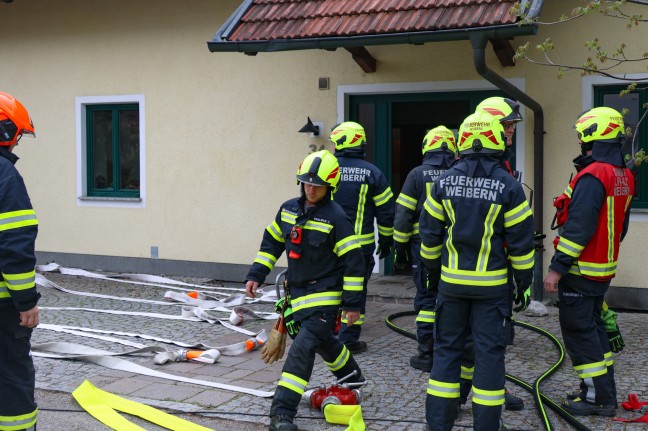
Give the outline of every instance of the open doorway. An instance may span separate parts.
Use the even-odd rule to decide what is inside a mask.
[[[395,196],[399,193],[410,170],[421,164],[422,158],[421,148],[423,138],[428,130],[440,125],[444,125],[456,133],[464,119],[473,112],[476,107],[484,98],[504,95],[495,89],[482,91],[463,91],[423,93],[385,94],[368,94],[349,96],[349,120],[356,121],[364,126],[368,142],[366,159],[381,169],[388,179]],[[381,270],[386,275],[395,275],[391,255],[385,262]],[[515,166],[514,158],[511,165]]]

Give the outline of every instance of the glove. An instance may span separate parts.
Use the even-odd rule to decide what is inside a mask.
[[[380,241],[376,250],[376,254],[380,255],[379,256],[379,259],[383,259],[387,257],[391,253],[391,249],[393,241],[390,237],[388,240],[384,240]]]
[[[286,341],[286,328],[282,315],[277,320],[262,350],[261,357],[265,363],[270,364],[282,358],[285,351]]]
[[[518,312],[523,311],[527,309],[531,301],[531,288],[528,284],[526,288],[522,287],[524,285],[517,285],[517,292],[514,301],[515,304],[518,304],[518,306],[513,308],[513,311]]]
[[[431,269],[426,268],[425,273],[426,271],[426,287],[428,291],[433,292],[437,292],[438,290],[438,285],[440,277],[440,271],[437,270],[433,271],[429,270]]]
[[[601,313],[601,318],[605,326],[610,346],[612,352],[617,353],[623,350],[625,344],[623,339],[620,333],[618,325],[616,321],[617,319],[617,314],[613,311],[609,309],[604,309]]]
[[[394,248],[394,265],[395,269],[399,270],[403,270],[407,269],[410,265],[410,258],[409,253],[407,249],[407,246],[401,243],[396,243],[396,245]]]

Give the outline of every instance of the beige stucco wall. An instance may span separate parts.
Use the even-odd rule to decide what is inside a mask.
[[[378,62],[378,72],[365,75],[346,50],[261,53],[254,57],[236,53],[210,53],[205,44],[239,4],[240,0],[187,0],[180,3],[167,0],[93,0],[77,1],[17,0],[11,4],[0,3],[5,29],[0,51],[4,60],[0,73],[1,90],[15,94],[31,111],[37,130],[37,141],[21,144],[16,153],[23,158],[19,163],[42,224],[37,247],[41,251],[137,257],[149,257],[151,246],[159,246],[159,258],[246,264],[254,258],[264,227],[271,221],[280,202],[299,193],[292,176],[311,144],[326,144],[325,139],[312,139],[296,132],[309,116],[329,128],[345,113],[338,113],[337,86],[479,80],[472,63],[473,53],[468,41],[417,45],[368,47]],[[77,198],[75,97],[108,95],[144,95],[146,122],[146,200],[144,208],[79,207]],[[571,171],[571,159],[579,152],[570,126],[583,108],[582,77],[576,72],[557,80],[555,70],[522,63],[513,68],[502,68],[488,47],[488,66],[506,78],[524,79],[525,91],[543,106],[545,114],[545,231],[552,217],[551,198],[562,192]],[[561,45],[555,52],[562,61],[584,58],[583,43],[598,31],[623,34],[623,23],[594,25],[587,21],[540,29],[539,36],[515,39],[514,47],[530,39],[533,44],[550,36]],[[632,222],[630,238],[625,242],[617,285],[646,287],[647,271],[640,260],[641,240],[648,232],[648,223]],[[525,111],[525,180],[533,187],[533,114]],[[543,16],[552,17],[571,9],[570,2],[547,2]],[[318,90],[318,77],[330,77],[331,90]],[[642,40],[637,29],[632,40]]]

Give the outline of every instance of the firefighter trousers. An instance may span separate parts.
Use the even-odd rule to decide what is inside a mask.
[[[470,334],[467,338],[466,346],[463,357],[461,367],[461,400],[462,404],[466,403],[472,386],[472,382],[474,371],[475,356],[474,355],[474,346],[472,341],[472,337]],[[510,308],[509,315],[512,316],[512,307],[515,295],[516,289],[512,274],[512,270],[509,268],[508,284],[509,288],[509,306]],[[507,345],[512,345],[514,340],[515,332],[512,317],[510,319],[510,334]]]
[[[465,349],[468,335],[472,334],[475,356],[475,363],[472,390],[474,430],[479,431],[499,431],[501,414],[505,399],[505,389],[504,353],[510,334],[510,309],[508,293],[493,299],[472,299],[447,296],[440,292],[437,297],[435,335],[434,360],[428,383],[426,401],[426,420],[429,428],[434,431],[451,431],[457,416],[457,409],[460,402],[460,384],[461,364]]]
[[[32,330],[19,325],[19,313],[12,307],[2,307],[0,313],[0,430],[17,430],[26,429],[34,426],[37,418],[37,406],[35,400],[35,370],[30,352],[31,346],[30,341]]]
[[[363,291],[361,307],[359,320],[352,325],[348,326],[345,319],[341,321],[341,326],[338,337],[345,345],[349,345],[359,341],[361,330],[365,320],[365,314],[367,294],[367,288],[368,282],[372,274],[375,263],[373,254],[364,254],[365,263],[365,267]]]
[[[604,405],[617,404],[617,397],[612,356],[605,327],[600,315],[605,295],[595,296],[589,296],[583,295],[574,290],[569,284],[561,280],[559,284],[559,318],[562,334],[566,349],[571,359],[575,371],[580,379],[581,392],[585,395],[585,400],[591,403]]]
[[[434,330],[435,314],[434,310],[436,302],[436,289],[432,290],[428,290],[426,272],[420,254],[420,250],[421,246],[419,241],[411,241],[412,276],[416,289],[416,293],[414,301],[414,308],[417,313],[416,322],[416,335],[418,343],[418,350],[419,356],[432,356],[434,345]]]
[[[333,333],[337,312],[336,308],[329,311],[319,311],[300,322],[301,327],[289,350],[273,400],[270,411],[270,416],[285,415],[295,418],[300,400],[307,386],[313,370],[316,353],[320,355],[337,379],[347,376],[355,370],[358,374],[348,380],[349,383],[364,379],[361,375],[361,371],[351,353],[346,347]]]

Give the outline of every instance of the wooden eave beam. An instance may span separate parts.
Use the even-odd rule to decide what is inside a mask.
[[[351,53],[354,61],[361,67],[364,72],[368,73],[372,73],[376,72],[376,60],[369,52],[365,47],[347,47],[346,50]]]
[[[510,39],[491,39],[490,41],[492,45],[493,50],[502,66],[514,66],[515,64],[513,58],[515,54],[515,51],[510,42]]]

